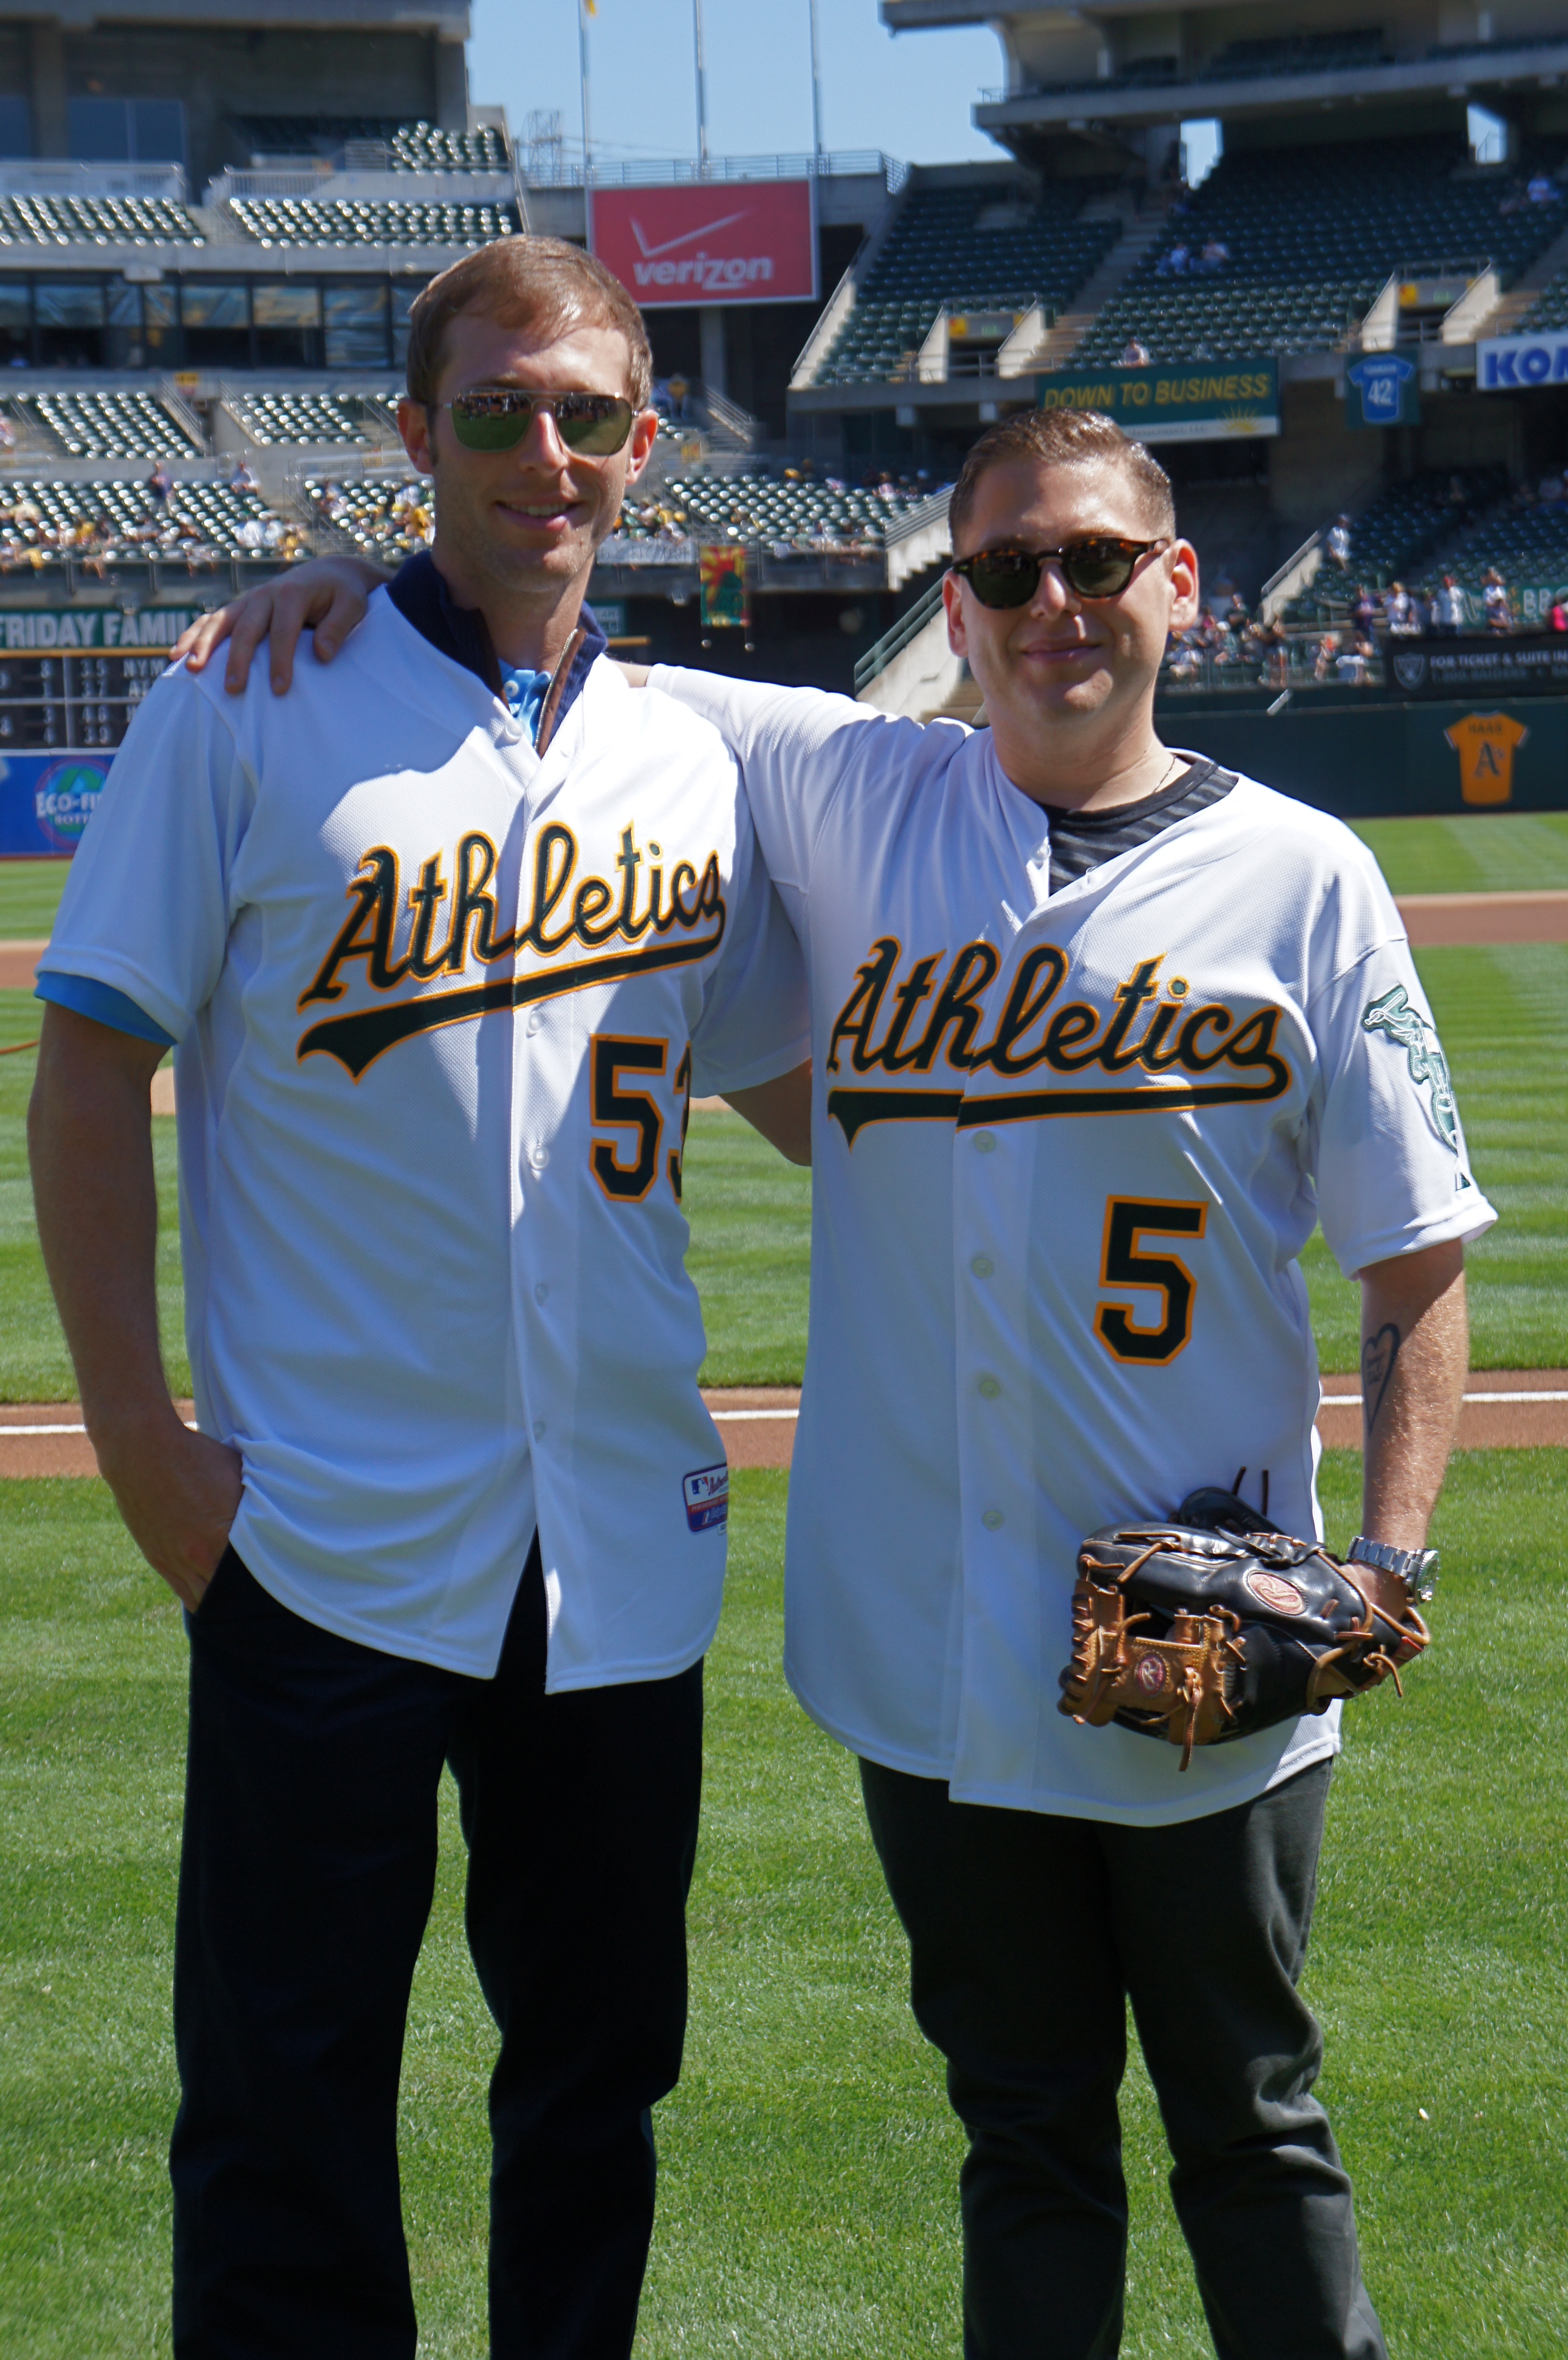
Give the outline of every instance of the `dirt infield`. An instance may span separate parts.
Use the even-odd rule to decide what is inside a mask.
[[[1468,1379],[1458,1438],[1459,1448],[1568,1446],[1568,1371],[1476,1371]],[[76,1404],[0,1405],[0,1478],[94,1474],[97,1466]],[[739,1388],[709,1392],[704,1397],[718,1424],[732,1466],[785,1468],[790,1465],[800,1395],[793,1388]],[[1360,1440],[1360,1399],[1356,1378],[1330,1376],[1323,1381],[1326,1399],[1317,1423],[1325,1447],[1356,1447]],[[189,1421],[194,1406],[188,1402],[176,1404]]]

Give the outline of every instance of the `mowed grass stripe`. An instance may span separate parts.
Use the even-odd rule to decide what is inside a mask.
[[[1568,812],[1462,814],[1447,817],[1380,819],[1355,823],[1355,831],[1373,851],[1394,893],[1536,891],[1568,889]]]
[[[0,861],[0,940],[39,940],[49,937],[70,867],[69,858],[11,859]]]
[[[1395,2354],[1432,2360],[1560,2360],[1568,2288],[1560,2202],[1568,2165],[1567,1859],[1559,1825],[1568,1753],[1555,1662],[1567,1597],[1568,1452],[1477,1453],[1454,1465],[1433,1535],[1445,1552],[1433,1649],[1407,1683],[1354,1708],[1334,1792],[1307,1989],[1329,2032],[1324,2092],[1358,2186],[1366,2268]],[[958,2351],[957,2130],[906,2004],[907,1959],[863,1825],[853,1761],[804,1720],[779,1675],[784,1476],[737,1476],[730,1586],[710,1666],[705,1819],[691,1905],[692,2014],[683,2082],[659,2112],[660,2212],[637,2360],[752,2352],[766,2360],[898,2360]],[[184,1645],[177,1609],[136,1561],[101,1483],[6,1486],[0,1600],[0,2349],[33,2360],[107,2360],[167,2351],[168,2193],[162,2157],[175,2097],[167,2005],[182,1768]],[[462,1936],[462,1846],[447,1786],[438,1895],[415,1991],[400,2114],[405,2200],[428,2360],[484,2355],[485,2085],[495,2045]],[[1128,2360],[1199,2360],[1210,2350],[1163,2186],[1167,2159],[1149,2085],[1135,2064],[1124,2095],[1133,2234]],[[1331,1536],[1342,1545],[1356,1523],[1356,1459],[1334,1451],[1323,1468]]]

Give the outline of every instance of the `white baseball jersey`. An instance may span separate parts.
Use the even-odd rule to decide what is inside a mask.
[[[245,1489],[233,1544],[267,1589],[311,1622],[387,1651],[479,1676],[493,1672],[537,1520],[549,1602],[551,1689],[672,1676],[703,1653],[718,1615],[724,1553],[724,1451],[695,1383],[704,1348],[699,1305],[685,1271],[681,1159],[690,1096],[771,1079],[808,1054],[799,950],[761,868],[732,757],[698,717],[598,662],[541,759],[499,698],[413,629],[383,591],[330,672],[302,661],[289,697],[273,697],[261,662],[243,697],[178,668],[143,703],[74,863],[45,966],[124,992],[175,1039],[188,1336],[201,1426],[242,1451]]]
[[[1078,1727],[1057,1710],[1079,1540],[1111,1520],[1169,1514],[1190,1489],[1236,1479],[1288,1531],[1321,1530],[1314,1491],[1318,1372],[1299,1254],[1318,1219],[1344,1271],[1480,1230],[1496,1218],[1473,1182],[1443,1062],[1397,912],[1371,857],[1344,825],[1250,781],[1051,893],[1047,814],[1005,778],[989,733],[891,720],[843,699],[657,670],[653,678],[716,722],[738,754],[763,852],[808,954],[815,1072],[811,1334],[789,1518],[787,1672],[802,1704],[835,1737],[884,1766],[949,1781],[955,1799],[1147,1824],[1226,1808],[1335,1749],[1335,1714],[1200,1752],[1183,1775],[1178,1749],[1129,1731]]]

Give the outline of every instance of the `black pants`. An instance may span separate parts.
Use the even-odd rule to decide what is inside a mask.
[[[1108,2360],[1121,2344],[1127,2223],[1116,2094],[1126,2064],[1126,2005],[1128,1998],[1173,2157],[1171,2190],[1220,2360],[1385,2360],[1382,2335],[1360,2277],[1351,2188],[1312,2086],[1322,2062],[1321,2033],[1296,1988],[1305,1954],[1330,1770],[1325,1763],[1247,1805],[1171,1827],[1140,1829],[952,1802],[945,1785],[861,1764],[872,1832],[895,1905],[911,1941],[913,2012],[947,2062],[949,2095],[971,2138],[962,2179],[966,2360]]]
[[[231,1550],[192,1619],[190,1748],[174,1973],[176,2044],[183,2095],[170,2149],[175,2203],[174,2349],[179,2360],[413,2360],[417,2332],[401,2221],[396,2136],[398,2077],[410,1983],[432,1898],[441,1765],[453,1768],[468,1847],[467,1932],[479,1979],[502,2039],[489,2095],[492,2137],[490,2321],[493,2360],[626,2360],[654,2214],[655,2166],[649,2109],[677,2081],[687,2010],[684,1907],[695,1851],[701,1769],[702,1666],[670,1680],[545,1696],[545,1597],[535,1546],[494,1680],[473,1679],[388,1655],[325,1633],[272,1600]]]

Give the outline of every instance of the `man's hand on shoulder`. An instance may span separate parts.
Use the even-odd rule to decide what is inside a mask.
[[[151,1432],[93,1436],[102,1471],[110,1485],[129,1533],[147,1562],[189,1609],[195,1612],[224,1551],[243,1491],[241,1455],[235,1448],[186,1427],[169,1404],[167,1422],[158,1419]]]
[[[223,684],[230,694],[239,694],[246,686],[251,662],[263,640],[269,640],[270,683],[274,694],[285,694],[291,685],[294,654],[301,630],[313,628],[315,660],[328,663],[365,615],[371,592],[390,578],[380,569],[358,558],[341,556],[315,560],[252,590],[191,625],[173,646],[173,657],[185,656],[190,672],[201,672],[225,639],[230,643]]]

